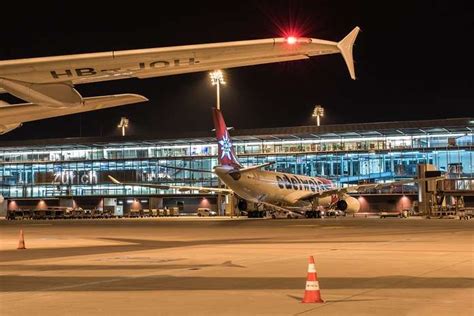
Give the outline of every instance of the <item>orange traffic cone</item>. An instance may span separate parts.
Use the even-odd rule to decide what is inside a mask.
[[[24,238],[24,234],[23,229],[20,229],[20,234],[18,248],[16,249],[26,249],[25,244]]]
[[[301,303],[324,303],[321,297],[318,279],[315,266],[315,262],[313,256],[309,256],[309,260],[307,278],[305,292],[304,297]]]

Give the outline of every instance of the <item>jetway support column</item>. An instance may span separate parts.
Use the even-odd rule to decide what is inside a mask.
[[[231,218],[233,218],[235,211],[235,198],[234,194],[230,194],[230,214]]]
[[[221,193],[217,193],[217,214],[220,216],[225,216],[225,204],[223,208],[223,201],[225,202],[225,197],[223,200],[223,195]],[[218,180],[218,188],[221,188],[222,186],[222,182],[219,177]]]
[[[423,215],[431,216],[433,212],[433,208],[437,203],[436,195],[437,183],[434,179],[431,181],[420,181],[418,185],[418,194],[419,210]],[[438,176],[435,173],[439,172],[434,165],[428,164],[417,164],[417,171],[418,179],[423,180],[429,177]]]

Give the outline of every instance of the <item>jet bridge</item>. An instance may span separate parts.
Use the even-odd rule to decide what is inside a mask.
[[[474,196],[474,178],[462,177],[462,166],[455,166],[455,164],[450,164],[446,175],[446,179],[439,181],[424,181],[419,183],[418,202],[420,212],[425,215],[432,216],[457,215],[459,211],[466,208],[465,198]],[[440,172],[435,170],[433,165],[425,164],[420,164],[418,167],[418,173],[419,177],[424,178],[435,176],[440,176]]]

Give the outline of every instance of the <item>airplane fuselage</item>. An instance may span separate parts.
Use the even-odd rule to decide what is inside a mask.
[[[237,171],[228,166],[215,167],[215,172],[223,182],[239,196],[244,199],[255,203],[264,202],[275,204],[294,205],[303,205],[301,199],[335,188],[334,184],[329,179],[314,177],[269,171],[257,169],[246,171]],[[317,205],[329,206],[335,197],[327,196],[317,201]]]

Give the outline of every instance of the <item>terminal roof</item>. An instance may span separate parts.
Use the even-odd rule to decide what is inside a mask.
[[[390,136],[405,136],[429,134],[470,133],[474,130],[474,118],[452,118],[452,119],[405,121],[325,125],[321,126],[304,126],[233,130],[231,132],[234,141],[270,141],[304,139],[332,139],[363,137]],[[118,146],[136,146],[141,144],[152,145],[168,145],[211,143],[215,139],[212,131],[185,133],[176,130],[169,133],[162,133],[157,135],[141,136],[124,136],[69,138],[64,138],[21,141],[0,141],[0,150],[8,150],[8,148],[30,147],[54,147],[59,146],[64,147],[95,146],[99,147]]]

